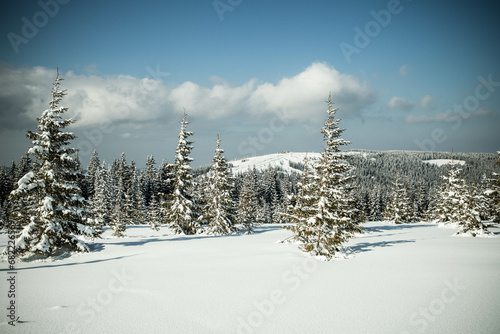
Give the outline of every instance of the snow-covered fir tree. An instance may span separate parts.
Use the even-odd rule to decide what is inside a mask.
[[[146,168],[142,169],[139,176],[139,185],[144,202],[145,206],[149,206],[151,199],[154,194],[158,197],[159,187],[158,171],[156,170],[154,157],[152,155],[147,157],[146,164]]]
[[[218,235],[232,234],[235,231],[234,224],[236,213],[236,207],[233,199],[234,193],[234,181],[232,175],[231,168],[223,155],[224,151],[220,146],[220,139],[218,135],[216,144],[216,148],[211,167],[206,184],[206,188],[204,192],[204,202],[206,203],[203,212],[203,218],[207,223],[205,230],[207,234]]]
[[[161,226],[162,217],[161,216],[159,199],[157,194],[153,193],[150,200],[149,207],[147,213],[147,218],[151,228],[152,229],[157,231],[160,230]]]
[[[0,204],[3,204],[5,200],[6,201],[8,196],[13,189],[13,184],[6,166],[2,165],[0,168]]]
[[[292,224],[284,227],[284,228],[293,232],[293,235],[285,240],[283,242],[297,242],[301,244],[300,248],[305,251],[308,251],[301,246],[308,244],[310,231],[310,225],[314,222],[314,218],[316,214],[316,209],[315,204],[317,201],[317,183],[314,176],[314,170],[311,168],[309,159],[306,156],[304,164],[301,183],[298,186],[298,194],[290,196],[291,203],[287,208],[287,212],[280,214]]]
[[[465,184],[463,178],[460,177],[461,169],[456,167],[452,160],[446,176],[442,176],[444,181],[438,196],[438,200],[435,204],[433,215],[434,222],[443,223],[458,222],[460,218],[460,209],[461,211],[460,203],[464,203],[463,195],[465,190],[464,188]]]
[[[495,224],[500,224],[500,173],[493,173],[492,189],[487,193],[490,199],[490,201],[492,220]],[[497,164],[500,168],[500,151],[498,151]]]
[[[458,210],[459,208],[458,224],[460,228],[456,235],[466,234],[474,237],[478,235],[490,234],[487,230],[487,228],[482,222],[479,211],[479,205],[477,195],[478,189],[476,185],[471,185],[465,191],[460,198],[459,205]]]
[[[105,168],[104,162],[102,167],[96,170],[95,175],[95,182],[93,187],[94,191],[95,189],[92,204],[93,202],[93,211],[100,227],[109,226],[110,222],[111,212],[111,208],[110,187],[108,177],[108,172]]]
[[[16,250],[19,255],[28,252],[48,255],[59,249],[68,248],[77,251],[89,251],[88,245],[81,237],[95,238],[100,234],[91,227],[94,223],[91,212],[88,210],[89,204],[83,197],[77,184],[78,180],[83,178],[75,157],[77,150],[68,146],[75,137],[74,133],[61,131],[75,121],[71,119],[63,119],[62,115],[69,109],[59,105],[66,92],[59,89],[61,79],[58,72],[52,90],[52,99],[48,107],[38,119],[38,132],[29,131],[27,136],[31,139],[33,145],[27,152],[37,160],[33,165],[33,170],[24,175],[17,183],[17,187],[11,194],[13,200],[20,201],[24,200],[32,204],[28,209],[25,217],[13,215],[13,219],[18,221],[23,228],[16,240]]]
[[[193,177],[191,173],[192,168],[190,164],[193,159],[189,156],[193,148],[192,143],[189,139],[194,133],[186,130],[189,123],[186,120],[187,115],[185,111],[183,117],[180,123],[181,125],[177,147],[175,153],[175,157],[173,167],[174,178],[172,184],[173,189],[172,193],[164,204],[165,210],[165,221],[175,234],[196,234],[199,230],[199,225],[191,209],[193,203],[189,191],[192,187],[193,183]]]
[[[406,190],[406,185],[399,180],[399,174],[393,184],[392,199],[387,205],[383,214],[385,220],[397,224],[407,223],[412,221],[413,215],[413,211],[411,203]]]
[[[5,212],[3,208],[3,206],[0,202],[0,230],[4,228],[4,225],[5,227],[7,223],[6,220],[6,216]]]
[[[485,220],[490,220],[492,217],[491,203],[490,199],[488,195],[490,192],[491,186],[490,181],[484,173],[480,182],[475,184],[477,197],[476,196],[476,200],[478,207],[479,215],[482,221]]]
[[[116,198],[112,205],[113,205],[111,217],[109,224],[113,237],[125,237],[127,215],[124,213],[123,209],[126,205],[124,203],[126,199],[125,198],[123,182],[123,178],[119,178],[117,187]]]
[[[426,219],[426,213],[429,207],[429,193],[427,185],[422,181],[421,180],[418,184],[418,191],[416,199],[415,208],[415,221],[418,221]]]
[[[304,242],[301,246],[302,250],[317,256],[322,256],[329,260],[340,250],[340,246],[356,233],[361,231],[359,224],[358,217],[351,194],[352,188],[351,184],[354,177],[351,173],[351,167],[347,161],[345,155],[340,151],[340,147],[351,143],[340,137],[344,130],[338,127],[340,120],[335,118],[337,108],[333,108],[330,94],[328,101],[328,116],[321,131],[323,135],[326,146],[319,159],[319,163],[315,165],[315,173],[312,181],[315,185],[316,191],[313,197],[314,201],[310,204],[314,211],[314,215],[307,220],[307,224],[302,231]]]
[[[254,174],[251,172],[245,174],[242,188],[239,197],[239,201],[237,211],[237,221],[242,225],[243,231],[247,234],[252,234],[254,231],[255,223],[257,219],[258,202],[256,193],[255,184]]]
[[[95,190],[96,178],[97,173],[100,167],[100,162],[97,151],[95,150],[94,150],[90,158],[89,164],[85,175],[85,180],[88,193],[85,195],[87,195],[89,199],[93,198]]]

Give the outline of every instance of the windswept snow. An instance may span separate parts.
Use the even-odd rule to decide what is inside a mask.
[[[431,333],[448,334],[471,333],[500,333],[500,293],[500,238],[451,238],[454,231],[425,223],[394,225],[382,222],[365,223],[366,233],[349,240],[345,260],[319,261],[298,250],[297,245],[277,243],[292,234],[276,225],[267,225],[256,228],[256,234],[213,237],[201,235],[188,236],[172,235],[166,227],[157,233],[146,226],[128,226],[128,238],[112,239],[108,229],[103,239],[91,246],[93,252],[48,260],[17,263],[17,311],[20,318],[15,328],[6,324],[5,315],[0,327],[0,333],[232,333],[373,333]],[[3,277],[0,281],[0,303],[5,311],[7,303],[7,262],[2,262]],[[1,233],[0,246],[7,245],[7,234]],[[493,233],[500,234],[500,228],[492,228]]]

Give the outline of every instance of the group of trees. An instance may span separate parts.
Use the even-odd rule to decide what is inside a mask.
[[[190,166],[193,132],[187,130],[186,111],[181,121],[179,137],[173,163],[163,162],[157,167],[153,156],[147,157],[146,167],[138,170],[134,161],[128,163],[124,153],[108,165],[100,160],[95,150],[84,173],[76,151],[69,146],[75,134],[63,130],[74,121],[61,117],[68,109],[58,106],[66,92],[59,89],[61,79],[58,72],[55,82],[49,107],[38,119],[38,132],[27,133],[33,145],[17,164],[0,167],[0,223],[18,231],[16,249],[19,254],[26,252],[49,254],[61,248],[83,251],[90,250],[82,238],[98,238],[107,225],[117,237],[125,237],[126,225],[147,223],[155,230],[166,224],[173,233],[222,235],[241,231],[251,234],[256,224],[269,223],[292,223],[286,227],[294,233],[289,241],[298,241],[303,251],[329,258],[340,250],[340,245],[361,230],[359,224],[365,220],[385,220],[402,223],[427,219],[447,223],[459,223],[463,232],[478,233],[484,230],[483,219],[499,222],[499,177],[477,179],[479,173],[491,175],[491,155],[462,157],[467,161],[465,168],[450,167],[447,176],[442,179],[443,168],[421,162],[432,157],[422,152],[341,152],[340,148],[350,143],[341,138],[342,132],[330,97],[328,101],[328,116],[322,131],[326,147],[318,160],[306,159],[305,163],[294,166],[298,172],[287,173],[277,168],[262,170],[253,169],[234,176],[225,156],[218,136],[212,165],[194,169]]]

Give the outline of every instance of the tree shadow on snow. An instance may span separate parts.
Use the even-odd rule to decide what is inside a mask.
[[[364,226],[364,231],[375,233],[381,233],[387,231],[403,230],[417,228],[436,226],[435,224],[417,224],[408,223],[404,224],[392,224],[382,225],[367,227]]]
[[[33,266],[24,268],[16,268],[15,271],[22,271],[27,270],[44,268],[59,267],[64,267],[78,265],[90,264],[109,261],[122,259],[127,257],[136,256],[134,255],[129,255],[125,256],[120,256],[111,258],[103,259],[99,259],[82,262],[63,263],[57,264],[46,264],[37,266]],[[0,269],[0,271],[8,271],[8,269]]]
[[[271,226],[261,225],[255,227],[253,234],[260,234],[268,232],[282,229],[282,226],[280,225],[273,225]]]
[[[414,240],[396,240],[394,241],[384,241],[369,243],[370,242],[365,242],[359,243],[355,245],[349,246],[350,250],[355,253],[367,252],[372,250],[378,247],[390,247],[399,244],[409,243],[413,243],[416,241]]]

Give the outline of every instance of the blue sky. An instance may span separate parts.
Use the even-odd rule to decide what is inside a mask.
[[[56,66],[60,67],[68,94],[63,103],[77,121],[72,129],[79,137],[75,143],[85,164],[92,149],[96,148],[102,158],[109,162],[123,151],[141,167],[147,155],[153,154],[157,161],[173,159],[180,118],[185,107],[195,135],[194,166],[210,163],[218,132],[228,159],[283,151],[321,151],[323,144],[320,129],[325,116],[325,100],[332,91],[346,139],[352,142],[349,148],[492,152],[499,150],[500,57],[498,12],[499,5],[491,2],[403,0],[399,1],[261,1],[239,0],[203,1],[92,1],[42,0],[2,4],[0,27],[0,137],[1,143],[0,164],[19,158],[30,144],[24,134],[36,126],[36,119],[47,106]]]

